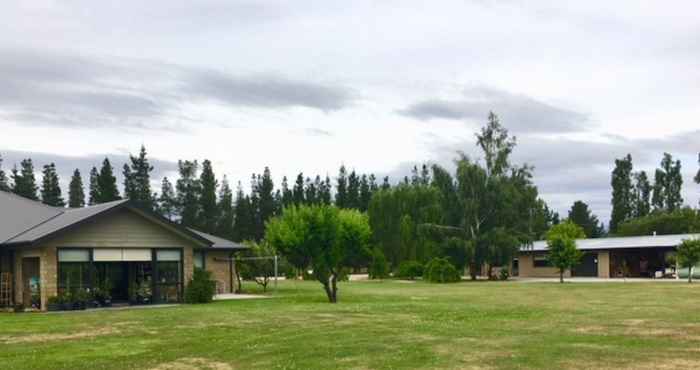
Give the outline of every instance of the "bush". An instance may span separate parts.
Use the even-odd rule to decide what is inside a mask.
[[[383,253],[380,249],[376,248],[372,252],[372,260],[370,264],[368,273],[370,279],[382,279],[388,277],[388,266],[387,261]]]
[[[397,273],[397,277],[404,279],[414,280],[415,278],[423,275],[423,265],[416,261],[404,261],[399,265]]]
[[[437,283],[444,283],[457,282],[461,280],[461,275],[455,267],[451,264],[447,258],[434,258],[427,265],[426,264],[424,278],[430,282]]]
[[[185,303],[209,303],[212,301],[216,291],[216,283],[211,278],[211,272],[199,268],[195,268],[192,279],[189,282],[185,291]]]

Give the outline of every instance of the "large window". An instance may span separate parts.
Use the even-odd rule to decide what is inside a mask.
[[[156,250],[157,278],[156,284],[157,294],[157,300],[160,302],[176,302],[180,301],[180,295],[182,284],[181,250]]]
[[[58,286],[59,294],[67,292],[73,292],[91,287],[92,279],[92,272],[90,258],[90,251],[86,249],[66,249],[58,251],[59,273]]]
[[[193,264],[195,268],[204,269],[205,267],[205,253],[202,251],[195,251],[193,254]]]
[[[533,266],[537,268],[542,267],[551,267],[550,263],[545,254],[538,254],[533,256]]]

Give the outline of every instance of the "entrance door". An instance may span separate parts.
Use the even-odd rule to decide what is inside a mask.
[[[22,278],[23,286],[22,295],[23,303],[26,308],[34,308],[39,309],[41,308],[40,277],[40,261],[39,257],[26,257],[22,259]]]
[[[125,262],[97,262],[94,264],[97,274],[97,287],[108,291],[113,302],[128,301],[128,287],[129,289],[127,266]]]
[[[585,253],[580,262],[572,271],[572,276],[579,277],[598,277],[598,253]]]

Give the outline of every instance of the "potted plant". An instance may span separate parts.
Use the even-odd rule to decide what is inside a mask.
[[[152,294],[150,283],[147,279],[139,283],[136,294],[137,294],[137,299],[140,304],[148,304],[151,302]]]
[[[81,289],[76,292],[73,296],[73,309],[76,310],[85,310],[87,305],[87,303],[90,297],[87,291]]]
[[[47,301],[47,310],[50,311],[59,311],[63,309],[63,303],[62,298],[59,294],[55,296],[49,297]]]

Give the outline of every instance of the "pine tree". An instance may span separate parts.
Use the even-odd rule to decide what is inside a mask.
[[[336,186],[335,203],[338,208],[348,208],[348,185],[347,172],[345,166],[341,165],[338,176]]]
[[[284,176],[282,181],[281,188],[281,201],[282,207],[286,207],[294,203],[293,193],[291,189],[289,188],[288,181],[286,176]]]
[[[201,192],[200,189],[201,184],[198,178],[198,174],[199,166],[197,161],[180,160],[178,163],[179,178],[176,182],[177,200],[177,213],[180,217],[180,224],[187,227],[196,227],[198,214],[200,210],[198,197]]]
[[[57,174],[54,162],[47,165],[44,165],[42,173],[42,184],[41,189],[42,203],[56,207],[65,207],[65,202],[62,196],[62,192],[60,187],[58,174]]]
[[[322,181],[319,187],[318,192],[318,198],[320,203],[328,205],[332,203],[332,193],[331,195],[332,187],[331,178],[327,175],[324,181]]]
[[[627,220],[632,216],[633,208],[632,164],[632,159],[630,153],[622,159],[615,159],[615,168],[612,173],[612,178],[611,182],[612,188],[612,210],[609,229],[611,233],[615,233],[619,224]]]
[[[700,184],[700,169],[699,169],[694,179],[696,183]],[[700,167],[700,152],[698,155],[698,164]]]
[[[3,160],[1,155],[0,158],[0,191],[10,191],[11,189],[9,185],[7,176],[3,169],[2,170],[2,166]]]
[[[297,205],[305,204],[306,202],[304,187],[305,184],[304,181],[303,173],[300,172],[297,177],[294,186],[292,190],[292,195],[294,204]]]
[[[80,171],[76,168],[71,178],[69,186],[69,197],[68,206],[71,208],[80,208],[85,206],[85,198],[84,187]]]
[[[161,184],[161,192],[158,198],[158,213],[169,220],[173,221],[177,213],[177,200],[176,196],[175,191],[172,184],[167,177],[164,177]]]
[[[219,218],[217,203],[217,192],[218,184],[212,166],[211,161],[205,159],[202,165],[202,170],[199,181],[200,186],[199,187],[200,192],[198,195],[199,204],[198,223],[198,228],[207,233],[213,234],[216,231]]]
[[[121,199],[118,189],[116,179],[113,173],[113,168],[108,158],[105,158],[97,178],[97,189],[96,193],[98,197],[95,200],[95,204],[104,203]]]
[[[99,176],[97,168],[93,166],[90,172],[89,183],[89,197],[88,204],[93,205],[97,204],[98,200],[100,199],[98,182]]]
[[[634,209],[633,213],[634,217],[643,217],[649,214],[651,209],[650,202],[650,196],[652,188],[647,175],[645,171],[641,171],[634,174],[635,183],[634,192]]]
[[[225,238],[233,238],[234,234],[233,229],[234,225],[235,213],[233,202],[233,194],[226,176],[224,176],[222,182],[219,194],[218,212],[219,218],[216,233],[216,235]]]
[[[154,200],[150,185],[150,174],[154,169],[148,162],[146,148],[142,144],[138,158],[130,155],[130,165],[125,164],[123,168],[124,182],[124,189],[125,197],[129,198],[132,203],[140,207],[148,210],[152,210],[154,206]]]
[[[12,177],[13,184],[12,191],[16,194],[32,200],[40,200],[37,194],[38,188],[36,182],[33,163],[31,159],[25,159],[20,162],[21,169],[19,172],[16,167],[13,168],[11,177]]]
[[[274,183],[271,177],[271,173],[269,168],[265,167],[261,178],[260,179],[257,193],[259,197],[259,208],[261,223],[262,223],[259,235],[259,239],[262,239],[264,232],[264,225],[269,219],[275,215],[274,184]]]
[[[260,207],[260,200],[259,191],[261,187],[261,176],[259,175],[253,174],[251,180],[250,210],[251,218],[252,231],[251,240],[259,241],[262,237],[264,229],[264,223],[261,216]]]
[[[364,174],[360,178],[359,195],[359,210],[362,212],[366,212],[368,209],[372,194],[369,178]]]
[[[584,230],[586,237],[591,238],[596,238],[601,237],[601,232],[597,216],[593,215],[587,204],[581,201],[575,201],[568,213],[568,220],[578,225]]]
[[[387,190],[391,188],[391,185],[389,181],[389,176],[385,176],[383,179],[383,181],[381,187],[382,190]]]
[[[379,189],[378,185],[376,181],[376,178],[374,174],[370,174],[369,177],[369,182],[370,192],[373,193]]]
[[[359,198],[360,200],[360,178],[356,173],[354,169],[348,177],[347,198],[347,203],[346,208],[359,209],[360,203]]]
[[[239,181],[237,189],[234,212],[235,212],[232,240],[239,242],[253,239],[252,221],[253,219],[252,211],[249,197],[245,195],[242,189],[241,183]]]
[[[306,178],[305,183],[305,199],[307,204],[316,204],[318,201],[317,197],[318,189],[317,185],[320,181],[320,177],[318,175],[316,178],[316,182],[312,182],[312,180],[308,177]]]

